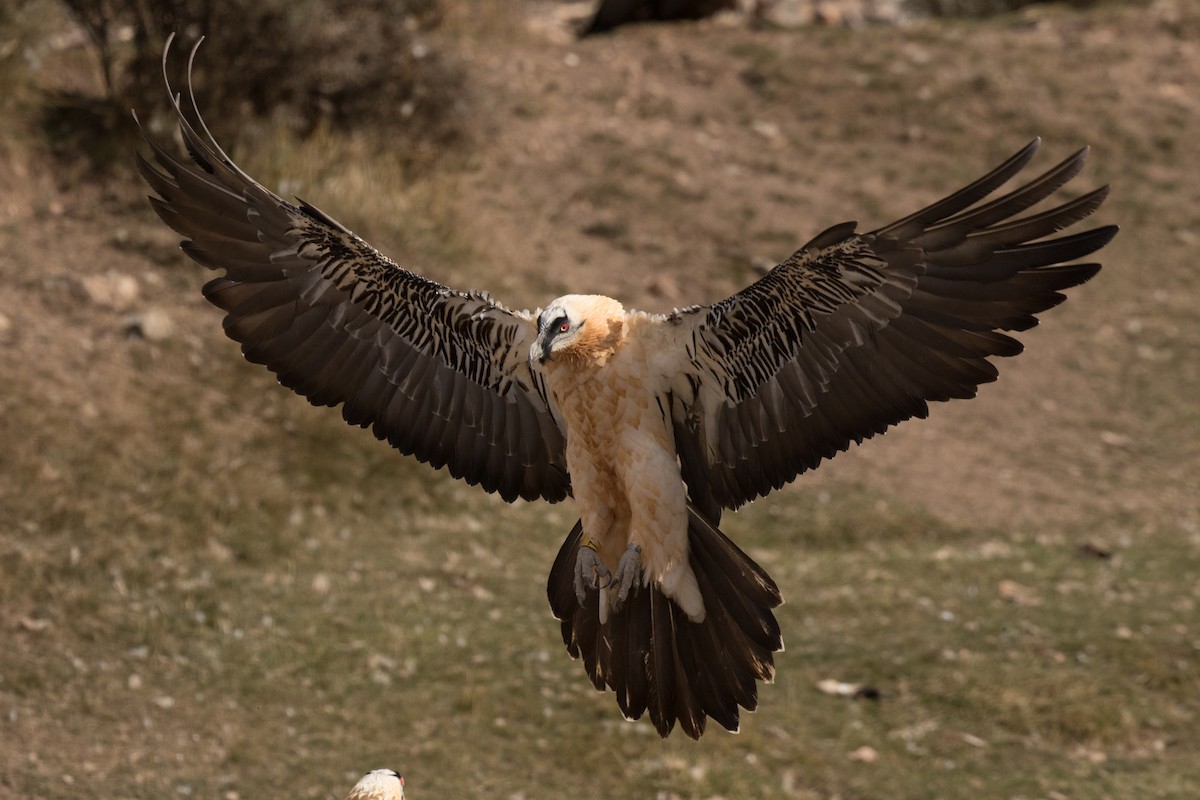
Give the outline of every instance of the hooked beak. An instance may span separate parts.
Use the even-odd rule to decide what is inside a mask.
[[[551,348],[553,336],[543,332],[537,339],[531,347],[530,356],[532,360],[536,360],[539,364],[543,364],[547,361],[552,360]]]

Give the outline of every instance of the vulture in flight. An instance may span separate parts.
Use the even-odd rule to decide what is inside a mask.
[[[340,406],[343,418],[409,455],[507,500],[575,501],[580,515],[552,565],[546,591],[569,654],[580,659],[597,690],[612,690],[625,718],[648,715],[663,738],[675,727],[699,739],[709,718],[732,732],[739,728],[739,709],[755,710],[759,681],[771,682],[783,638],[772,610],[783,601],[773,579],[718,529],[722,513],[763,496],[836,454],[909,418],[927,416],[930,402],[973,397],[979,385],[996,379],[995,357],[1014,356],[1023,348],[1008,332],[1025,330],[1101,267],[1077,262],[1110,242],[1116,226],[1059,235],[1097,210],[1108,192],[1102,188],[1031,211],[1081,171],[1086,148],[1017,187],[998,191],[1026,167],[1039,147],[1036,139],[978,180],[931,205],[868,233],[847,222],[820,233],[759,280],[722,301],[661,314],[634,311],[605,296],[566,294],[534,312],[510,310],[483,292],[461,292],[405,270],[312,204],[280,198],[236,166],[208,133],[189,88],[187,109],[167,85],[189,158],[179,157],[146,136],[155,164],[137,157],[157,214],[182,237],[185,254],[218,274],[202,291],[224,313],[224,329],[246,356],[315,405]]]

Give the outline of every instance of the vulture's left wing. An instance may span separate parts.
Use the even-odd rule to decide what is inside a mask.
[[[341,405],[348,423],[366,427],[402,451],[505,498],[563,500],[571,491],[565,463],[565,440],[527,356],[537,330],[530,313],[510,311],[481,293],[461,293],[402,269],[343,226],[305,202],[289,203],[254,181],[221,151],[191,104],[197,125],[190,124],[176,95],[171,96],[191,163],[176,158],[147,136],[157,167],[138,155],[140,172],[159,196],[150,200],[161,218],[184,237],[183,250],[201,265],[225,272],[204,286],[205,298],[226,312],[225,333],[240,343],[247,360],[268,366],[282,382],[317,405]]]
[[[1108,193],[1104,187],[1039,213],[1018,216],[1057,190],[1080,171],[1088,151],[1082,150],[1030,182],[987,203],[980,202],[1028,164],[1039,144],[1036,140],[987,175],[945,199],[878,231],[858,235],[852,222],[827,230],[751,286],[719,303],[679,311],[667,318],[668,334],[687,351],[671,409],[681,465],[693,501],[712,518],[779,487],[826,458],[907,418],[927,416],[929,401],[971,397],[998,373],[989,358],[1016,355],[1022,345],[1001,331],[1022,331],[1037,324],[1036,314],[1063,301],[1061,290],[1087,281],[1100,269],[1098,264],[1063,264],[1101,249],[1116,233],[1115,225],[1057,238],[1045,238],[1093,213]]]

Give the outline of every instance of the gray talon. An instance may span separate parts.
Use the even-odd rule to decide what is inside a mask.
[[[630,543],[620,559],[612,583],[617,584],[619,588],[616,599],[613,605],[613,610],[620,610],[632,590],[636,591],[637,582],[641,574],[641,547],[634,543]]]
[[[606,588],[613,583],[613,576],[600,558],[597,552],[589,547],[579,547],[575,576],[574,586],[577,599],[580,605],[584,605],[586,597],[586,591],[589,586],[596,589]]]

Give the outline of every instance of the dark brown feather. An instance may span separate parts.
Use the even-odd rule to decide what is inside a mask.
[[[188,112],[167,85],[189,160],[176,157],[147,136],[153,162],[138,156],[138,169],[157,196],[149,198],[153,208],[168,225],[185,237],[183,251],[206,268],[225,271],[205,287],[205,297],[226,312],[225,332],[241,344],[247,360],[268,366],[283,383],[318,405],[344,405],[343,416],[404,451],[505,498],[563,500],[571,491],[565,463],[565,438],[535,383],[526,355],[537,330],[528,314],[512,312],[481,294],[457,292],[404,270],[313,205],[288,203],[253,180],[230,160],[211,137],[192,100]]]
[[[1092,214],[1108,195],[1106,186],[1050,208],[1020,216],[1055,193],[1081,170],[1088,150],[1080,150],[1032,180],[987,202],[982,201],[1027,166],[1039,146],[1035,140],[995,169],[963,189],[871,234],[856,234],[851,223],[829,228],[753,285],[719,303],[675,313],[670,319],[695,346],[689,382],[694,395],[674,398],[676,446],[691,499],[705,507],[735,508],[783,485],[837,453],[905,419],[927,415],[928,402],[975,396],[978,386],[998,376],[991,359],[1019,354],[1022,345],[1004,332],[1029,329],[1039,314],[1063,301],[1062,291],[1094,277],[1099,265],[1063,263],[1088,256],[1108,243],[1118,230],[1112,226],[1046,239]]]
[[[589,587],[584,605],[580,607],[574,592],[574,569],[582,536],[582,526],[577,522],[557,554],[547,584],[547,595],[554,615],[560,619],[564,644],[572,657],[581,659],[596,688],[613,690],[624,715],[636,719],[647,711],[657,731],[665,738],[676,726],[692,739],[702,736],[708,716],[730,731],[739,729],[739,706],[752,711],[757,705],[757,681],[771,681],[774,675],[773,652],[783,649],[779,626],[771,610],[783,602],[777,587],[768,574],[693,507],[689,508],[689,559],[701,589],[707,617],[695,624],[655,585],[639,587],[620,610],[612,613],[605,625],[598,625],[598,591]]]

